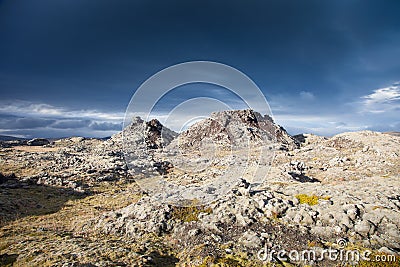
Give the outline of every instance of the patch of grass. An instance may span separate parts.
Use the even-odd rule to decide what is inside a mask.
[[[329,196],[319,196],[318,199],[329,200],[332,198]]]
[[[16,188],[11,190],[7,190],[7,194],[0,194],[0,202],[2,202],[2,209],[0,209],[0,226],[4,226],[11,221],[20,219],[21,218],[29,216],[37,216],[51,214],[57,212],[64,206],[66,202],[76,200],[84,197],[84,195],[77,195],[71,194],[72,190],[67,190],[49,186],[41,186],[33,185],[28,188]]]
[[[300,204],[307,204],[311,206],[314,205],[318,204],[318,200],[320,199],[325,200],[329,200],[332,198],[329,196],[321,196],[311,195],[303,194],[299,194],[295,196],[299,201]]]
[[[228,266],[237,267],[241,267],[242,265],[239,260],[236,259],[232,257],[226,257],[224,258],[219,258],[217,261],[217,266]]]
[[[201,213],[206,213],[211,214],[213,210],[209,207],[201,206],[188,206],[186,207],[174,207],[172,211],[172,219],[177,219],[181,221],[186,222],[197,221],[198,219],[198,215]]]
[[[362,260],[358,262],[355,266],[362,267],[377,267],[390,266],[388,267],[400,266],[400,257],[394,255],[381,252],[373,250],[371,254],[371,250],[367,248],[362,246],[361,243],[350,243],[345,247],[346,251],[359,251],[360,255],[360,260],[362,255],[368,258],[370,260]],[[338,244],[327,242],[323,245],[330,247],[336,247]],[[367,250],[370,252],[366,255]]]
[[[394,255],[390,255],[385,253],[372,253],[369,257],[370,261],[362,261],[357,264],[358,267],[391,267],[400,266],[400,257]]]
[[[307,246],[310,247],[316,247],[317,243],[314,241],[309,241],[308,239],[307,244]]]
[[[213,265],[210,266],[223,267],[261,267],[259,266],[265,267],[276,266],[274,267],[281,266],[294,266],[291,264],[286,262],[264,263],[263,263],[249,259],[240,255],[225,255],[224,257],[218,258],[215,260]]]
[[[206,256],[203,260],[201,264],[197,267],[207,267],[213,264],[215,260],[214,258],[210,256]]]
[[[8,242],[0,242],[0,252],[8,248],[10,245]]]
[[[12,266],[54,266],[58,263],[71,261],[70,252],[70,241],[76,242],[83,245],[79,250],[84,251],[91,249],[98,249],[99,254],[89,255],[82,254],[79,258],[79,262],[96,262],[103,258],[108,261],[125,262],[130,266],[139,260],[139,256],[134,253],[128,253],[125,251],[139,251],[139,246],[129,243],[128,240],[111,242],[111,237],[95,230],[93,226],[97,221],[98,216],[106,211],[118,209],[136,202],[141,196],[141,192],[135,183],[108,183],[107,185],[91,188],[92,195],[70,195],[68,191],[53,187],[32,185],[28,188],[20,188],[7,190],[8,194],[0,194],[0,202],[8,204],[4,207],[12,207],[20,218],[8,218],[0,229],[0,256],[4,255],[20,254]],[[164,257],[164,253],[159,252],[161,256],[155,259],[161,262],[159,266],[172,266],[163,263],[175,260],[172,258]],[[0,266],[7,265],[2,263],[14,258],[4,256],[0,261]],[[120,250],[115,250],[115,246],[125,248]],[[0,219],[3,214],[0,210]],[[35,253],[40,250],[44,253]],[[165,245],[161,248],[166,250]],[[59,254],[62,250],[63,255]],[[10,212],[6,210],[11,217]]]

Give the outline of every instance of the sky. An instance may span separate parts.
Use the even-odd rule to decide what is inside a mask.
[[[58,137],[73,136],[104,137],[120,131],[129,101],[140,85],[157,72],[175,64],[199,60],[219,62],[233,67],[248,75],[261,90],[270,105],[274,120],[291,133],[312,133],[329,136],[346,131],[372,130],[377,131],[400,131],[400,15],[400,1],[376,0],[299,1],[277,0],[221,1],[78,0],[0,0],[0,134],[24,137]],[[194,96],[210,96],[214,91],[223,100],[229,102],[233,96],[218,90],[207,84],[198,84],[176,91],[163,101],[165,108]],[[177,124],[170,128],[180,128]]]

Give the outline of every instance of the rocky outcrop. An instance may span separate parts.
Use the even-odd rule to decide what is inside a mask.
[[[400,250],[400,225],[398,221],[399,191],[393,187],[399,182],[395,179],[386,180],[386,185],[382,185],[380,180],[368,179],[361,182],[355,181],[347,184],[345,188],[340,185],[332,186],[308,184],[304,182],[300,187],[297,183],[286,187],[271,185],[268,189],[258,190],[253,190],[247,180],[239,179],[231,192],[206,207],[186,208],[197,214],[191,220],[175,215],[173,206],[160,204],[147,197],[142,198],[139,202],[120,210],[105,214],[100,220],[96,227],[101,231],[115,234],[135,236],[151,233],[157,235],[172,234],[170,238],[178,241],[177,246],[190,254],[190,250],[203,242],[207,242],[208,246],[216,249],[212,255],[218,257],[218,248],[222,246],[229,248],[230,253],[238,253],[246,251],[255,256],[258,251],[270,242],[279,245],[281,249],[291,250],[296,249],[310,249],[307,244],[314,243],[313,249],[318,253],[318,243],[323,247],[325,243],[335,243],[339,239],[350,244],[360,244],[365,247],[375,250],[385,249],[391,253],[395,253]],[[376,195],[371,194],[371,190],[387,190],[387,186],[393,189],[386,193],[392,197],[383,199]]]
[[[297,141],[290,136],[284,129],[273,122],[272,118],[267,115],[262,116],[261,114],[252,110],[237,110],[233,111],[225,111],[212,113],[210,117],[193,125],[187,130],[183,132],[179,135],[179,143],[180,147],[194,147],[199,146],[199,143],[207,137],[217,144],[228,147],[230,146],[236,148],[251,145],[268,145],[272,143],[279,143],[285,149],[293,149],[298,147]]]
[[[123,137],[123,140],[118,140],[126,143],[126,145],[133,145],[131,144],[140,145],[145,144],[147,149],[158,149],[168,145],[178,134],[169,129],[161,124],[157,119],[153,119],[147,122],[146,122],[139,117],[134,117],[130,125],[125,128],[122,133]],[[112,139],[121,139],[118,135],[112,137]]]

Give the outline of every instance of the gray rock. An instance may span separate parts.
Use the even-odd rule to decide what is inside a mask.
[[[278,198],[273,198],[267,202],[267,206],[266,204],[262,209],[268,217],[282,217],[287,210],[288,210],[289,206],[288,202]]]
[[[128,235],[141,235],[145,233],[153,233],[159,235],[164,232],[171,230],[173,222],[169,220],[171,211],[171,207],[167,205],[162,205],[155,203],[148,197],[144,197],[138,202],[128,206],[120,210],[106,214],[100,219],[97,228],[103,230],[108,233],[125,233]]]
[[[260,237],[256,232],[249,230],[245,232],[244,232],[242,236],[242,237],[239,238],[239,243],[246,247],[251,248],[261,248],[262,244],[261,238]]]
[[[348,216],[348,218],[354,221],[355,219],[359,218],[360,214],[360,210],[357,205],[348,205],[344,207],[345,212]]]
[[[366,236],[369,234],[373,234],[374,230],[375,232],[375,227],[369,221],[365,220],[360,220],[355,224],[354,229],[356,232],[362,236]]]

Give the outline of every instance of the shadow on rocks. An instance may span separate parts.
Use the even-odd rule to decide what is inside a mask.
[[[176,266],[176,265],[179,261],[179,259],[171,255],[161,255],[161,254],[157,252],[153,252],[149,254],[151,261],[150,261],[153,266],[157,266],[170,267]]]
[[[14,263],[17,259],[19,255],[17,254],[0,254],[0,266],[13,266]]]
[[[292,136],[300,145],[304,144],[306,142],[306,138],[308,138],[303,134],[300,134]]]
[[[87,196],[89,192],[81,193],[77,192],[69,188],[64,188],[45,185],[38,185],[35,180],[23,179],[25,180],[18,179],[14,174],[8,175],[4,175],[0,172],[0,227],[4,226],[12,221],[25,217],[35,215],[42,215],[54,213],[60,210],[65,204],[69,200],[79,199]]]
[[[288,174],[292,176],[293,179],[299,182],[304,183],[315,183],[315,182],[319,183],[320,181],[318,179],[307,176],[303,174],[301,174],[294,172],[288,172]]]

